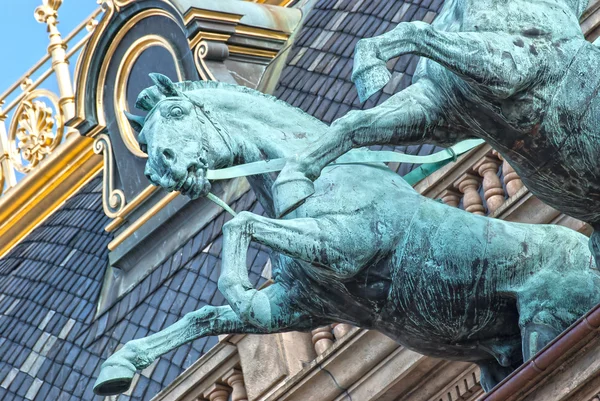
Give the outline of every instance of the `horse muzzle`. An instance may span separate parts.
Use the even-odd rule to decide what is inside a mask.
[[[205,170],[194,173],[189,173],[186,177],[182,182],[178,184],[177,190],[183,194],[191,198],[191,199],[195,199],[206,196],[210,192],[211,188],[211,184],[206,177],[206,170]]]

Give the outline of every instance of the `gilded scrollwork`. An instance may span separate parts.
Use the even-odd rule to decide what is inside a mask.
[[[198,71],[202,79],[206,81],[211,80],[213,81],[216,80],[214,76],[206,65],[205,60],[210,57],[213,52],[213,48],[217,47],[218,49],[216,52],[224,55],[223,59],[228,56],[228,52],[227,45],[223,43],[219,42],[209,41],[205,40],[201,40],[196,47],[194,53],[194,60]]]
[[[124,143],[128,150],[136,156],[144,159],[148,156],[141,151],[135,135],[123,112],[128,109],[126,93],[127,85],[131,71],[134,65],[143,52],[149,48],[154,46],[161,47],[167,50],[171,56],[176,66],[178,79],[183,80],[182,72],[183,68],[171,43],[166,39],[157,35],[150,34],[137,39],[128,49],[124,55],[119,65],[115,85],[114,97],[115,113],[120,133]]]
[[[39,89],[27,94],[15,110],[8,133],[10,157],[16,170],[23,173],[29,172],[50,154],[62,141],[64,130],[64,124],[57,96],[50,91]]]
[[[122,210],[125,206],[126,201],[124,192],[119,189],[115,189],[114,184],[114,166],[112,148],[110,137],[106,134],[100,134],[94,142],[94,152],[97,154],[102,154],[104,159],[103,180],[103,193],[102,191],[103,208],[106,215],[111,218],[115,218]]]

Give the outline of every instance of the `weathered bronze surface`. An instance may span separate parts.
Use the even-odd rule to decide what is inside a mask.
[[[421,22],[401,23],[393,30],[383,35],[359,41],[356,48],[353,77],[363,101],[381,88],[391,78],[385,64],[390,58],[409,53],[421,56],[412,85],[373,109],[351,112],[333,123],[319,140],[287,165],[278,178],[274,190],[297,194],[277,210],[278,215],[285,214],[313,192],[312,182],[327,164],[352,148],[376,144],[408,145],[428,142],[445,146],[466,138],[483,138],[508,161],[532,193],[549,205],[598,229],[600,221],[600,76],[595,72],[600,64],[600,49],[585,40],[578,22],[588,0],[446,0],[441,14],[431,25]],[[600,256],[600,234],[594,233],[591,241],[596,257]]]
[[[131,341],[104,363],[95,387],[96,394],[108,395],[126,391],[136,371],[150,365],[157,357],[197,337],[227,333],[268,333],[311,329],[335,322],[345,322],[360,327],[378,330],[409,348],[430,356],[474,362],[480,365],[482,386],[488,390],[525,360],[529,358],[600,300],[600,277],[583,235],[559,226],[518,224],[474,215],[422,196],[383,163],[331,166],[315,181],[315,194],[283,219],[275,219],[275,204],[291,200],[281,191],[275,200],[271,191],[273,179],[269,173],[248,178],[269,218],[242,211],[222,228],[224,233],[221,275],[217,285],[231,306],[206,306],[185,316],[182,320],[152,336]],[[156,85],[141,92],[136,105],[149,112],[145,119],[128,116],[138,132],[141,149],[149,154],[145,173],[153,184],[197,198],[207,194],[210,188],[205,171],[262,160],[289,157],[302,151],[329,129],[325,124],[286,103],[247,88],[212,82],[186,82],[174,84],[164,76],[152,75]],[[246,255],[251,240],[271,247],[274,284],[260,291],[253,288],[248,278]]]

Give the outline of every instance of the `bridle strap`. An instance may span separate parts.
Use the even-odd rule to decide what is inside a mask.
[[[376,151],[356,150],[348,152],[326,167],[329,168],[339,165],[360,164],[367,164],[387,162],[412,163],[423,164],[435,167],[434,170],[440,167],[439,164],[443,162],[456,161],[458,156],[471,150],[484,143],[482,139],[473,139],[463,141],[449,148],[428,156],[409,155],[392,151]],[[235,166],[217,170],[207,170],[207,180],[221,180],[254,175],[280,171],[285,165],[287,160],[283,157],[278,159],[261,161]],[[214,194],[210,193],[206,197],[235,217],[236,213],[222,200]],[[429,174],[414,170],[403,178],[407,179],[410,175],[410,181],[417,182]],[[417,175],[411,175],[416,171]],[[408,182],[412,185],[415,182]]]
[[[186,99],[187,99],[195,106],[197,119],[198,118],[201,122],[203,117],[210,123],[221,139],[225,144],[228,149],[230,159],[227,164],[231,165],[234,161],[234,151],[231,142],[233,141],[231,136],[227,130],[219,124],[218,126],[209,116],[209,111],[205,109],[205,107],[195,100],[185,95]],[[202,112],[202,116],[198,114]],[[206,146],[207,144],[203,144]]]
[[[327,167],[331,167],[339,165],[356,164],[382,163],[389,162],[419,164],[426,164],[437,163],[450,160],[456,160],[457,156],[467,152],[485,142],[480,139],[471,139],[460,142],[449,148],[427,156],[412,155],[391,151],[353,150],[340,157]],[[276,159],[259,161],[215,170],[207,170],[207,180],[222,180],[281,171],[287,162],[286,158],[280,158]]]

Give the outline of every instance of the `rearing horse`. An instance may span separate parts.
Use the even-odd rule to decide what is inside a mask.
[[[382,163],[331,166],[315,183],[316,194],[284,219],[273,219],[272,178],[268,173],[249,177],[250,184],[269,217],[242,212],[224,225],[221,273],[217,284],[230,306],[206,306],[185,316],[182,320],[154,335],[131,341],[104,362],[94,390],[103,396],[126,391],[137,369],[143,369],[161,355],[197,337],[229,333],[270,333],[296,330],[305,331],[337,321],[382,332],[402,344],[421,353],[440,358],[471,361],[480,365],[482,386],[488,391],[524,360],[533,355],[600,300],[600,277],[583,235],[560,226],[519,224],[475,215],[424,197]],[[131,116],[142,149],[149,154],[145,172],[152,183],[196,198],[207,194],[210,188],[206,170],[294,155],[318,138],[328,126],[313,117],[277,99],[246,88],[211,82],[185,82],[173,84],[167,77],[152,75],[156,85],[141,92],[136,105],[149,112],[145,119]],[[274,284],[260,291],[251,287],[246,264],[248,246],[252,240],[271,248]]]
[[[392,31],[377,37],[360,40],[356,45],[353,78],[363,101],[385,85],[390,77],[385,62],[393,57],[409,53],[422,56],[411,85],[378,106],[364,111],[353,111],[333,123],[327,132],[294,160],[289,161],[274,185],[273,193],[286,195],[277,206],[277,216],[284,215],[313,193],[313,182],[327,164],[352,148],[381,144],[404,145],[430,143],[446,146],[463,139],[476,137],[484,139],[508,161],[534,195],[561,212],[589,223],[595,228],[590,245],[600,261],[600,95],[600,49],[584,39],[578,21],[589,0],[446,0],[441,13],[431,25],[421,22],[401,23]]]

